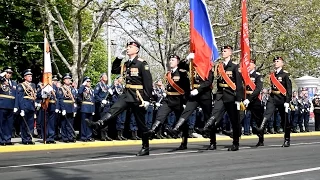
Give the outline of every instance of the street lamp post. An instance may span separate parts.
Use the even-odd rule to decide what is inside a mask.
[[[111,78],[111,36],[110,31],[109,20],[107,23],[107,45],[108,61],[108,85],[110,86],[112,82],[110,81],[112,81]]]

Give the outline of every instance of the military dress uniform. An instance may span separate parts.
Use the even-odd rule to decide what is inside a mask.
[[[263,87],[263,79],[262,75],[254,70],[250,72],[249,71],[251,80],[255,85],[255,89],[253,89],[248,85],[244,88],[246,88],[245,93],[246,91],[246,99],[248,99],[250,103],[249,104],[246,111],[250,111],[251,115],[251,124],[253,133],[258,135],[257,136],[259,137],[259,141],[257,145],[255,146],[263,146],[264,140],[263,133],[259,133],[257,132],[257,128],[261,125],[263,117],[263,111],[261,107],[261,100],[260,93]],[[255,64],[255,60],[251,60],[254,64]]]
[[[291,101],[290,102],[290,120],[292,127],[292,132],[295,133],[297,132],[296,126],[297,128],[297,124],[299,121],[301,108],[301,104],[300,99],[296,98],[298,97],[293,97]]]
[[[108,120],[117,118],[117,116],[125,110],[129,108],[131,109],[135,116],[139,130],[142,132],[142,147],[141,151],[136,155],[140,156],[145,155],[149,155],[149,142],[148,135],[144,134],[148,131],[148,129],[145,124],[145,115],[148,104],[152,99],[152,77],[147,62],[136,56],[136,57],[125,62],[123,67],[121,64],[122,59],[117,57],[112,65],[112,74],[120,74],[124,71],[126,84],[124,92],[119,98],[119,100],[111,107],[109,112],[100,120],[96,123],[91,123],[87,121],[90,126],[105,126]],[[131,42],[127,44],[127,46],[131,45],[140,48],[140,44],[136,42]]]
[[[32,140],[32,131],[34,127],[35,104],[36,96],[36,88],[35,84],[25,81],[25,82],[18,84],[17,88],[15,104],[15,108],[19,110],[20,110],[20,114],[22,117],[22,121],[20,122],[21,132],[22,144],[35,144]],[[23,72],[24,76],[31,75],[32,75],[32,73],[30,69],[28,69]]]
[[[291,81],[289,77],[289,73],[281,68],[277,72],[271,73],[270,77],[271,83],[271,93],[266,106],[266,110],[264,116],[263,121],[260,128],[259,127],[260,131],[262,130],[266,121],[272,116],[275,111],[276,107],[277,108],[281,118],[281,124],[284,129],[285,134],[284,137],[284,142],[283,147],[289,147],[290,145],[290,131],[291,131],[289,118],[287,117],[288,115],[284,106],[284,103],[290,103],[292,96],[292,85]],[[272,61],[278,60],[282,60],[282,58],[281,57],[277,57]]]
[[[78,93],[79,97],[81,100],[81,105],[80,109],[81,115],[81,135],[80,139],[83,141],[94,141],[94,139],[92,137],[92,130],[87,124],[85,121],[85,119],[89,119],[91,121],[93,120],[93,116],[95,111],[94,96],[93,89],[90,88],[83,85],[79,87]],[[89,77],[85,77],[83,81],[86,81],[91,79]]]
[[[178,68],[172,69],[166,74],[166,93],[165,91],[166,96],[163,100],[162,107],[161,105],[157,113],[155,121],[150,130],[149,133],[154,133],[156,129],[159,125],[164,123],[168,116],[171,112],[174,112],[176,118],[179,118],[183,110],[183,105],[185,105],[186,101],[190,94],[190,85],[188,75],[186,70],[185,69],[181,69],[177,67]],[[181,59],[177,56],[176,56],[179,61]]]
[[[315,97],[312,101],[313,105],[313,109],[315,122],[315,131],[320,131],[320,97],[319,95],[315,95]]]
[[[217,125],[219,125],[226,111],[231,122],[233,131],[233,146],[228,150],[235,151],[239,149],[240,124],[240,115],[239,110],[240,110],[237,106],[236,102],[240,103],[244,98],[244,92],[242,80],[241,75],[239,72],[239,66],[233,63],[231,59],[227,62],[219,63],[216,68],[218,77],[217,78],[217,89],[215,103],[212,112],[211,116],[208,120],[204,127],[204,131],[210,130],[210,144],[208,149],[212,150],[216,150],[216,133]]]
[[[16,92],[16,86],[17,86],[16,82],[11,80],[4,77],[5,75],[2,76],[2,72],[0,75],[0,145],[14,145],[11,141],[14,118],[13,109],[14,109]],[[4,72],[8,72],[12,73],[11,67],[6,67],[5,69],[4,67]]]
[[[105,82],[101,81],[97,83],[94,90],[95,110],[95,116],[94,121],[97,120],[101,119],[109,110],[111,105],[112,98],[112,94],[111,95],[110,91],[113,92],[112,87],[109,87]],[[105,128],[100,129],[100,137],[102,141],[106,141],[106,140],[110,141],[113,140],[109,137],[108,132],[108,126],[104,127]],[[103,74],[104,75],[103,73],[101,76],[101,78]]]
[[[299,122],[300,132],[305,132],[303,131],[309,132],[309,124],[310,112],[311,104],[308,99],[309,98],[304,98],[302,101],[302,105],[303,111],[301,117],[300,124]],[[304,125],[305,129],[304,131],[303,128],[302,124]]]
[[[118,140],[126,140],[128,139],[124,137],[123,134],[126,118],[127,111],[125,109],[123,112],[118,115],[116,122],[117,137],[115,138]],[[123,84],[118,84],[113,87],[114,89],[114,93],[112,98],[112,102],[115,103],[119,100],[120,95],[122,95],[124,90],[124,88]]]
[[[208,77],[207,79],[202,79],[197,72],[195,68],[193,68],[193,61],[189,62],[192,63],[189,67],[190,79],[193,83],[190,84],[190,89],[191,89],[190,93],[195,90],[199,93],[193,96],[190,96],[187,100],[186,105],[178,121],[173,130],[174,131],[176,135],[177,133],[181,128],[182,132],[182,140],[181,145],[176,149],[179,150],[187,149],[187,145],[189,134],[188,130],[188,125],[189,124],[185,123],[192,114],[197,108],[199,105],[202,109],[204,114],[204,118],[207,119],[209,118],[212,110],[212,91],[213,73],[210,69]]]
[[[67,85],[63,84],[59,89],[57,97],[59,101],[60,107],[62,113],[61,122],[61,131],[62,141],[65,142],[76,142],[76,138],[73,126],[75,113],[77,112],[76,100],[77,96],[77,91],[71,85]],[[71,75],[68,73],[63,76],[63,79],[71,79]],[[66,114],[63,113],[65,112]]]

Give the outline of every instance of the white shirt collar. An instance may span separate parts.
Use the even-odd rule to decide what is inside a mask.
[[[173,73],[177,70],[177,66],[176,68],[172,69],[171,70],[172,74]]]
[[[283,68],[279,67],[281,68],[276,69],[276,74],[278,74],[281,70]]]

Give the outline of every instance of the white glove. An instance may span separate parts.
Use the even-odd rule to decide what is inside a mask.
[[[121,59],[125,58],[126,54],[127,54],[127,50],[124,50],[121,52],[122,53],[117,56],[118,59]]]
[[[84,87],[87,83],[87,81],[84,81],[82,84]]]
[[[198,94],[198,90],[196,89],[193,90],[189,93],[193,96],[196,96]]]
[[[73,117],[76,117],[76,112],[74,112],[73,115]]]
[[[186,107],[186,105],[183,105],[183,109],[187,108]]]
[[[160,107],[161,105],[161,104],[157,102],[156,105],[156,107]]]
[[[194,59],[194,55],[196,55],[194,53],[190,53],[186,58],[188,62],[192,59]]]
[[[15,113],[19,110],[16,108],[14,108],[13,111]]]
[[[106,104],[107,102],[107,100],[102,100],[101,102],[102,104]]]
[[[113,95],[113,91],[110,87],[108,90],[108,91],[110,95]]]
[[[203,111],[202,110],[202,108],[199,108],[199,112]]]
[[[237,110],[240,111],[240,102],[239,101],[235,101],[236,107],[237,105]]]
[[[284,103],[285,112],[288,113],[289,109],[289,103]]]
[[[66,114],[66,110],[63,110],[62,112],[62,116],[65,116]]]
[[[163,97],[166,97],[168,95],[165,93],[163,93]]]
[[[74,104],[74,108],[77,108],[77,104],[75,102]]]
[[[20,112],[20,116],[24,117],[25,115],[25,114],[24,110],[21,110]]]
[[[245,99],[243,102],[243,104],[246,106],[244,107],[248,107],[248,106],[250,102],[248,99]]]
[[[0,76],[4,77],[7,73],[6,72],[2,72],[0,75]]]
[[[95,114],[95,112],[92,112],[93,117]]]
[[[144,105],[145,109],[149,109],[148,108],[150,104],[150,102],[148,101],[144,101]]]

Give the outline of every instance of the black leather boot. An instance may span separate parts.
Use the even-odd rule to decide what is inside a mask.
[[[155,131],[157,128],[161,123],[160,121],[155,121],[153,124],[151,129],[146,133],[150,134],[148,135],[151,136],[156,133],[155,132]]]
[[[259,138],[259,140],[257,144],[256,143],[256,147],[263,146],[264,146],[264,138],[263,134],[259,134],[257,135]]]
[[[282,146],[283,147],[290,147],[290,139],[286,138]]]
[[[215,117],[213,116],[209,118],[203,129],[204,132],[209,131],[211,126],[212,126],[215,120]]]
[[[187,119],[181,118],[179,118],[179,119],[173,130],[173,133],[178,134],[179,132],[180,127],[183,125],[186,120]]]
[[[267,123],[267,118],[264,117],[262,121],[261,126],[257,128],[257,131],[260,133],[264,132],[264,128],[266,123]]]
[[[111,118],[111,114],[110,113],[106,113],[102,118],[102,119],[95,122],[88,120],[90,119],[85,119],[85,121],[89,128],[90,127],[96,129],[98,129],[100,127],[106,126],[107,121]]]
[[[231,147],[228,148],[228,151],[238,151],[239,149],[239,144],[235,143],[233,143]]]
[[[138,156],[144,156],[149,155],[150,151],[149,146],[149,141],[148,136],[144,135],[143,134],[142,141],[143,142],[141,150],[135,155]]]
[[[182,141],[179,147],[175,149],[178,150],[183,150],[187,149],[187,146],[188,138],[184,137],[182,137]]]
[[[140,136],[139,138],[137,132],[138,131],[132,131],[132,135],[131,139],[134,140],[141,140]]]
[[[112,141],[112,140],[108,135],[108,127],[104,127],[106,128],[101,129],[100,136],[101,134],[101,141]]]

